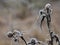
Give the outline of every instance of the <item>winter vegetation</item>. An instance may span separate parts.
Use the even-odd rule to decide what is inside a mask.
[[[59,16],[60,12],[60,0],[0,0],[0,45],[60,45],[60,27],[59,23],[60,25],[60,19],[59,21],[60,17],[60,14]]]

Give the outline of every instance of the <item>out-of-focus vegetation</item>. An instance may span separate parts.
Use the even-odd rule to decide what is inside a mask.
[[[39,24],[37,25],[37,24],[33,25],[37,19],[37,18],[39,14],[38,13],[39,10],[42,9],[46,3],[51,3],[53,5],[53,12],[54,14],[52,15],[52,25],[54,25],[52,26],[53,31],[55,31],[57,33],[60,34],[59,28],[60,28],[59,24],[60,24],[59,18],[60,18],[59,15],[60,14],[60,11],[58,7],[59,7],[60,1],[59,0],[0,0],[0,45],[11,45],[11,40],[6,37],[6,35],[5,35],[7,31],[11,30],[12,27],[15,29],[20,29],[21,31],[24,32],[25,34],[24,34],[24,37],[26,39],[26,41],[29,41],[30,38],[33,37],[37,38],[39,40],[45,41],[46,38],[49,38],[49,36],[48,36],[48,31],[46,27],[46,23],[45,22],[43,22],[43,27],[44,27],[43,32],[41,33],[41,30],[40,30],[39,26],[38,26]],[[24,42],[20,40],[21,45],[25,45]],[[57,8],[59,11],[57,11]],[[56,2],[54,3],[54,2]],[[57,4],[55,5],[55,4]],[[57,19],[55,20],[55,19]],[[11,26],[13,26],[11,27]],[[58,15],[57,14],[58,14]],[[57,21],[56,21],[57,20]],[[26,38],[27,38],[27,39]]]
[[[17,17],[21,18],[21,19],[27,17],[28,15],[31,15],[30,13],[32,13],[31,10],[34,10],[34,9],[40,9],[43,8],[46,3],[54,1],[53,2],[57,0],[0,0],[0,3],[1,5],[0,5],[1,8],[6,8],[8,11],[9,9],[12,10],[13,9],[13,10],[18,10],[21,11],[17,14]],[[21,13],[20,15],[19,13]],[[29,12],[27,13],[27,12]],[[29,13],[29,14],[28,14]]]

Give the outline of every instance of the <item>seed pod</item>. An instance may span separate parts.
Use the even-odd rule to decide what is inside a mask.
[[[7,34],[8,37],[11,38],[13,37],[13,34],[10,30]]]

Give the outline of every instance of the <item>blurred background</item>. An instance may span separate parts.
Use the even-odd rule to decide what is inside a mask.
[[[45,42],[47,38],[48,40],[49,38],[49,34],[46,23],[46,19],[43,23],[43,30],[42,31],[40,30],[38,17],[39,15],[39,10],[44,8],[44,7],[46,3],[50,3],[52,5],[53,13],[51,16],[52,19],[51,24],[51,30],[55,32],[55,33],[59,35],[60,38],[60,0],[0,0],[0,45],[11,45],[11,39],[7,38],[6,33],[11,30],[14,29],[18,29],[24,33],[24,35],[23,35],[26,41],[30,41],[28,40],[33,37],[37,38],[37,39]],[[19,43],[20,41],[20,45],[25,45],[25,43],[20,39]],[[12,45],[14,45],[13,43]]]

